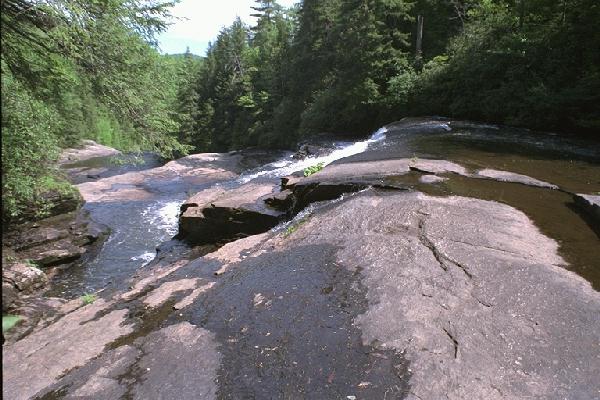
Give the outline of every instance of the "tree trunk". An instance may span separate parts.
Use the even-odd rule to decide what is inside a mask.
[[[416,49],[416,56],[417,60],[421,59],[422,57],[422,46],[423,26],[424,20],[423,16],[419,15],[418,16],[417,20],[418,24],[417,28]]]
[[[525,0],[521,0],[520,2],[519,21],[519,28],[522,29],[524,25],[525,11]]]

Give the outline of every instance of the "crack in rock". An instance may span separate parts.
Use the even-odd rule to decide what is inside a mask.
[[[444,261],[444,255],[440,253],[436,247],[427,236],[425,232],[425,223],[424,219],[420,219],[418,224],[419,230],[418,238],[422,245],[429,249],[434,257],[437,261],[440,268],[447,272],[448,269]]]
[[[456,360],[458,353],[458,348],[459,344],[457,340],[447,329],[443,328],[442,329],[445,333],[450,339],[453,343],[454,349],[454,357]]]
[[[436,246],[427,235],[425,225],[425,218],[420,218],[418,223],[419,231],[418,238],[421,243],[430,250],[435,258],[438,262],[440,267],[445,271],[449,271],[446,262],[448,262],[462,270],[469,279],[473,279],[473,276],[468,269],[468,268],[463,265],[455,260],[449,257],[441,251]],[[428,215],[424,213],[419,210],[420,215]]]

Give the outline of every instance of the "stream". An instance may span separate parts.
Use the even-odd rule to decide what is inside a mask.
[[[434,119],[418,124],[402,123],[389,125],[376,131],[368,139],[355,142],[334,142],[329,144],[332,150],[326,155],[295,159],[290,151],[279,155],[259,167],[248,169],[235,178],[193,185],[183,180],[159,181],[153,183],[153,198],[143,200],[87,203],[84,207],[95,221],[108,226],[112,232],[95,257],[55,277],[48,295],[72,298],[100,290],[112,284],[121,284],[155,258],[157,246],[173,237],[177,233],[179,206],[193,193],[215,185],[234,188],[252,181],[275,180],[320,163],[327,165],[342,159],[346,162],[382,160],[396,158],[433,158],[454,161],[472,170],[491,168],[519,173],[559,185],[563,191],[536,188],[515,184],[453,176],[443,185],[425,185],[418,182],[418,174],[395,177],[395,182],[433,195],[462,195],[504,202],[525,212],[542,231],[559,242],[562,256],[570,263],[570,268],[591,282],[596,289],[600,289],[600,240],[598,234],[584,215],[573,207],[570,195],[565,192],[594,194],[600,192],[600,150],[597,144],[585,140],[531,132],[526,130],[440,119]],[[93,159],[86,164],[95,168],[105,168],[103,174],[93,179],[158,167],[162,164],[157,158],[146,157],[143,163],[130,167],[111,164],[110,158]],[[79,168],[87,166],[78,164],[68,168]]]
[[[191,185],[183,180],[161,181],[152,182],[152,190],[155,195],[150,201],[138,200],[134,201],[85,203],[84,209],[89,212],[92,219],[110,228],[110,235],[94,258],[55,277],[47,295],[68,298],[73,298],[100,290],[109,285],[126,281],[139,269],[146,265],[155,258],[157,246],[177,235],[179,209],[181,204],[194,193],[212,186],[222,186],[228,188],[234,188],[251,181],[278,180],[282,177],[320,163],[327,165],[337,160],[361,153],[385,139],[385,128],[381,128],[367,140],[354,142],[340,142],[327,143],[332,150],[329,154],[321,156],[311,156],[301,159],[295,159],[293,152],[286,152],[274,161],[244,171],[236,178],[228,180],[198,185]],[[103,178],[131,172],[160,167],[162,165],[157,158],[146,155],[141,163],[126,166],[116,165],[111,157],[101,157],[75,164],[67,165],[67,170],[85,168],[104,169],[98,177]],[[81,183],[97,177],[87,178],[75,178],[75,183]]]

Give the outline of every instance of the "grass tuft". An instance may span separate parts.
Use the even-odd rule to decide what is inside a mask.
[[[94,294],[87,294],[87,293],[82,296],[81,295],[81,299],[85,306],[93,303],[97,300],[97,296]]]

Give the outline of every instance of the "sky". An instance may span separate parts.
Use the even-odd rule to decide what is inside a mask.
[[[172,10],[172,15],[177,18],[168,30],[158,36],[160,52],[169,54],[184,53],[189,45],[191,53],[204,56],[209,42],[214,42],[219,32],[222,28],[230,25],[238,15],[245,22],[251,24],[256,20],[249,15],[253,12],[250,7],[256,3],[252,0],[182,0]],[[278,0],[279,5],[289,7],[300,0]]]

